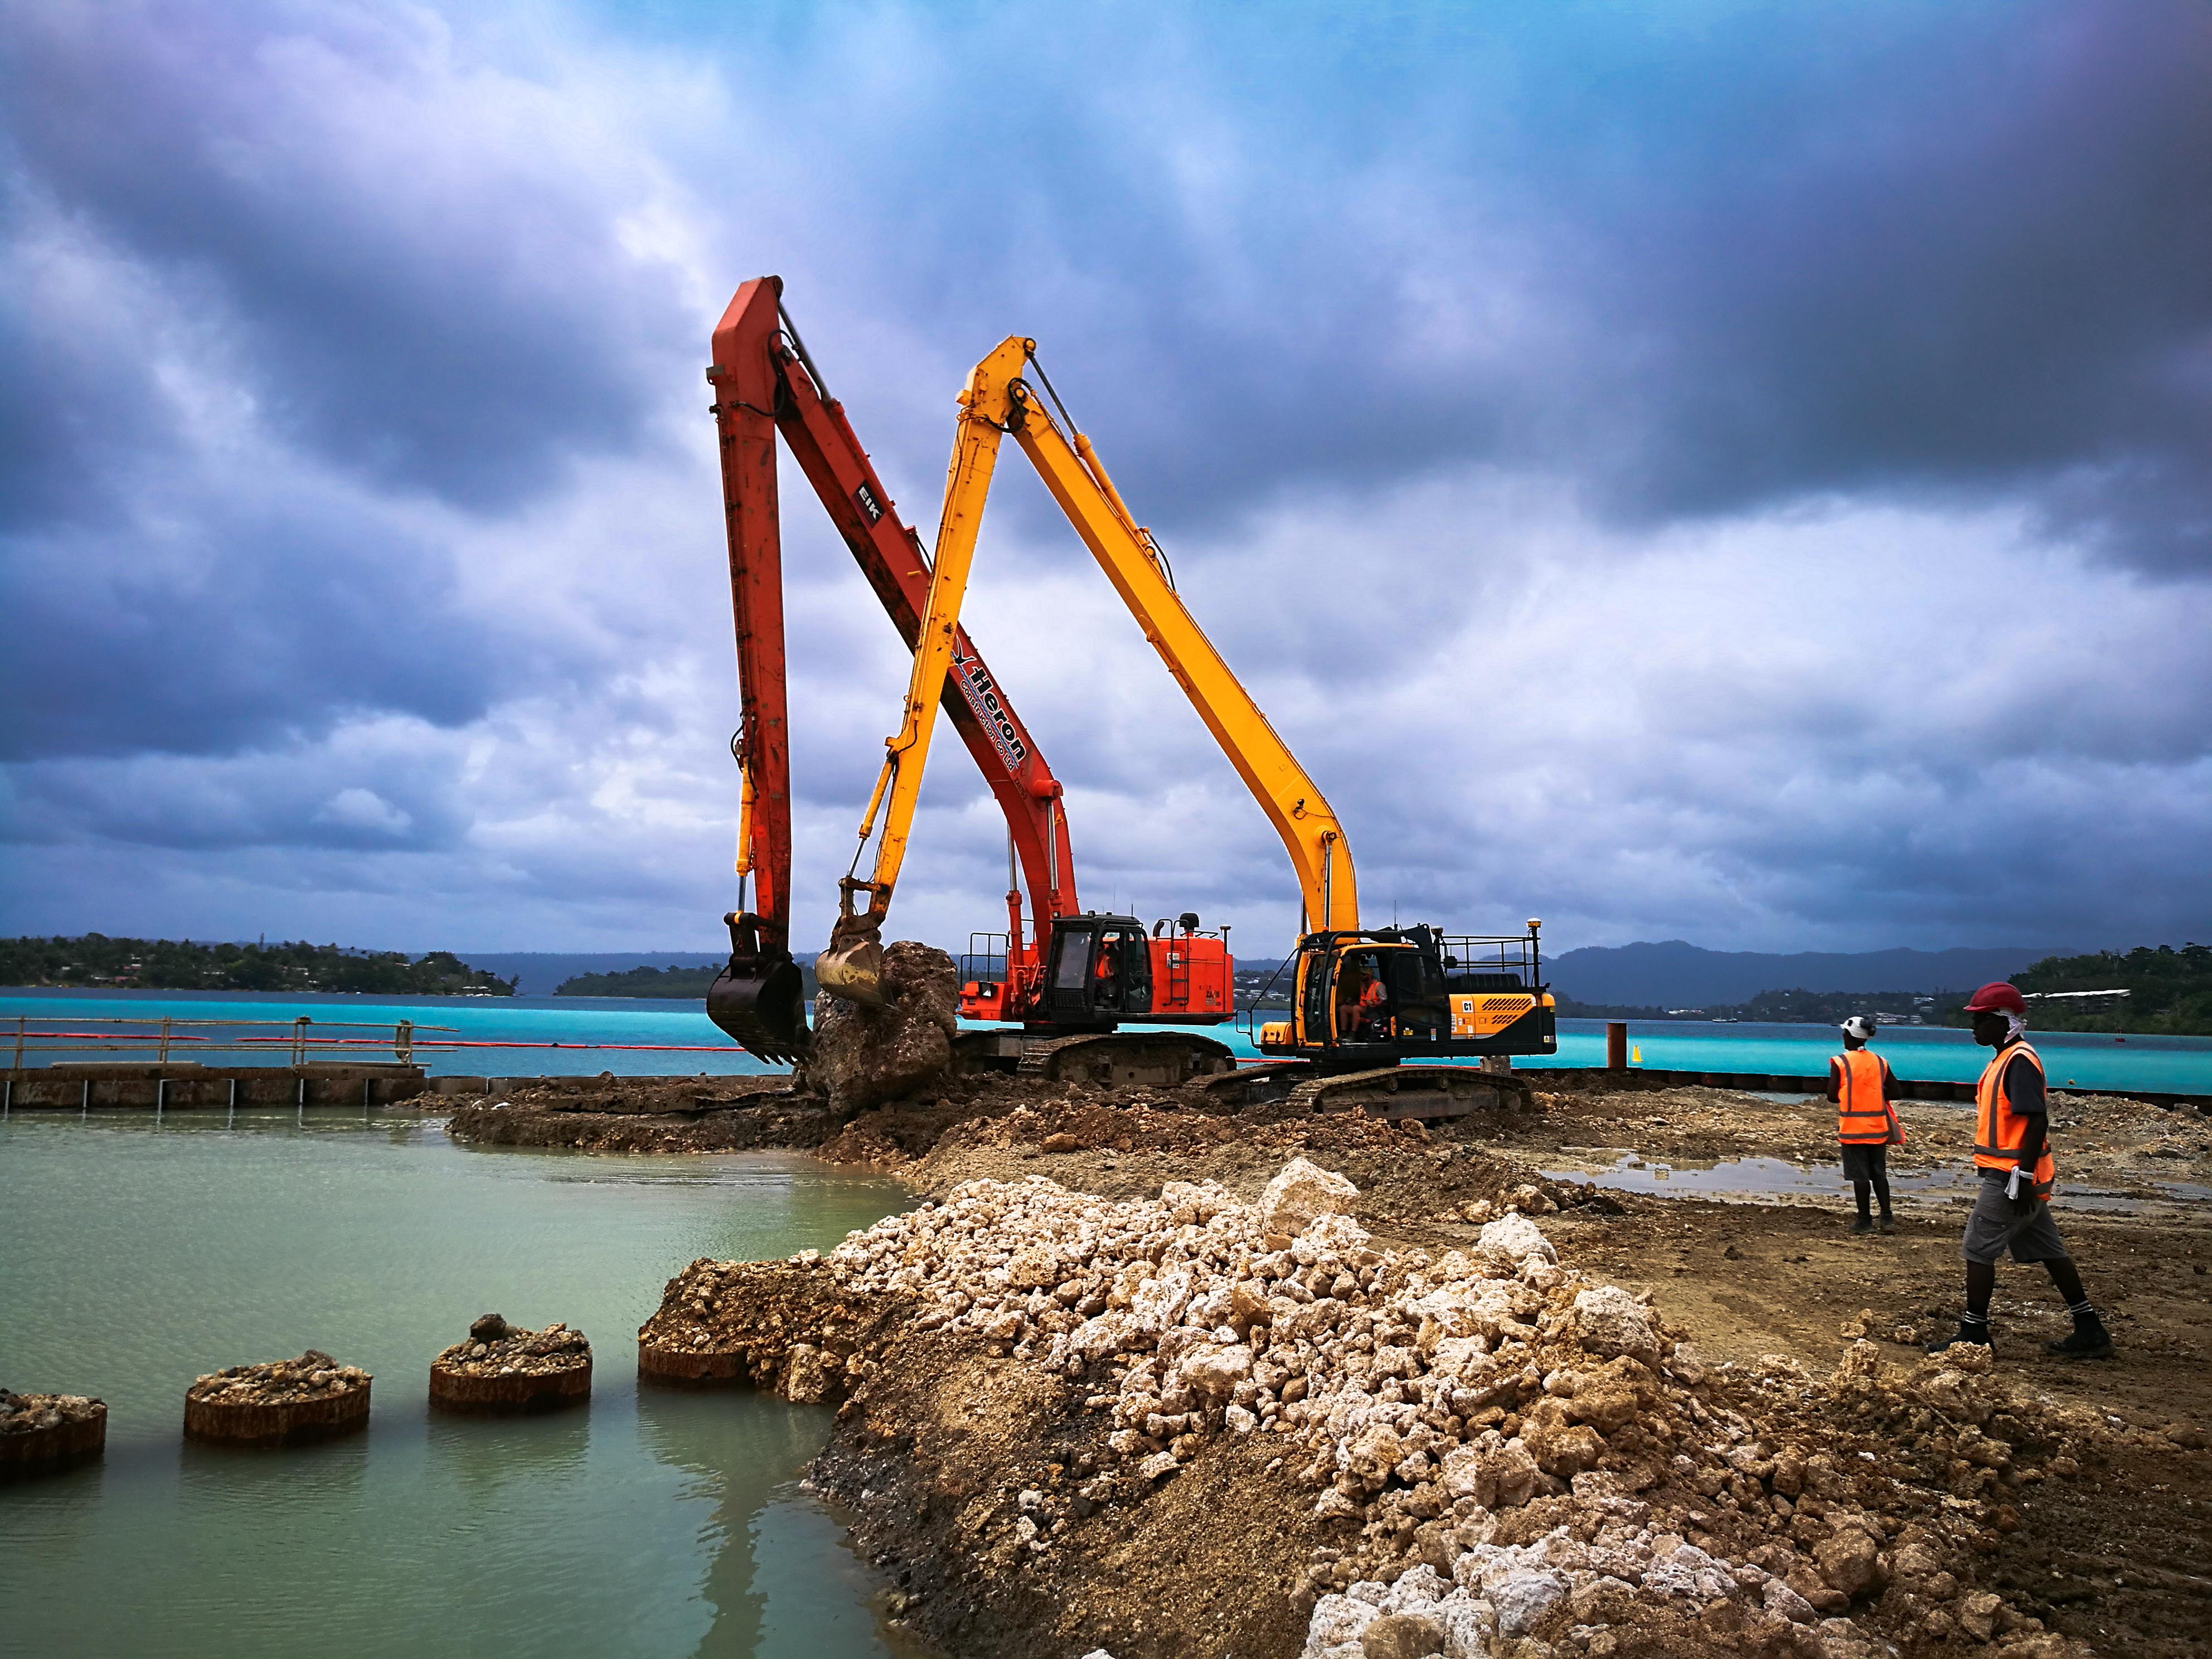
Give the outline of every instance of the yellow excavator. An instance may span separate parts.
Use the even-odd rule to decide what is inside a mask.
[[[1182,604],[1157,541],[1137,523],[1036,360],[1036,342],[1012,336],[978,364],[963,389],[927,605],[900,732],[892,738],[860,833],[864,848],[880,807],[886,812],[872,875],[841,882],[840,918],[816,967],[818,983],[838,995],[879,1000],[880,932],[905,852],[929,740],[1001,438],[1011,432],[1280,836],[1299,878],[1304,919],[1297,951],[1287,962],[1291,1018],[1260,1025],[1256,1046],[1278,1061],[1205,1085],[1244,1104],[1290,1097],[1318,1109],[1364,1109],[1395,1116],[1450,1117],[1528,1091],[1510,1072],[1401,1062],[1556,1053],[1554,1000],[1542,985],[1538,921],[1506,936],[1449,933],[1431,925],[1363,928],[1352,862],[1338,817]]]

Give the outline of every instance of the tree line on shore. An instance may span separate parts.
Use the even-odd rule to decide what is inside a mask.
[[[2150,1035],[2212,1035],[2212,947],[2192,944],[2044,958],[2010,979],[2030,1000],[2032,1030]],[[1761,992],[1745,1003],[1693,1008],[1584,1004],[1562,996],[1557,1006],[1560,1017],[1585,1018],[1834,1024],[1853,1014],[1872,1015],[1885,1022],[1965,1027],[1972,1024],[1961,1007],[1973,988],[1942,991],[1815,992],[1800,988]],[[2128,995],[2076,1000],[2071,994],[2124,990]]]
[[[518,981],[472,967],[449,951],[432,951],[418,957],[301,941],[243,944],[111,938],[97,933],[75,937],[0,939],[0,986],[511,996]],[[2012,978],[2030,1000],[2034,1030],[2154,1035],[2212,1035],[2212,947],[2193,943],[2043,959]],[[1761,992],[1744,1003],[1696,1008],[1592,1004],[1559,997],[1561,1018],[1832,1024],[1854,1014],[1873,1014],[1889,1023],[1964,1026],[1967,988],[1948,991],[1816,992],[1798,988]],[[703,1000],[719,969],[673,965],[572,976],[556,988],[556,995]],[[2127,996],[2074,1001],[2064,994],[2121,990]],[[806,995],[812,994],[811,962],[801,958]]]
[[[516,982],[472,967],[448,951],[431,951],[416,958],[399,951],[374,951],[300,941],[247,944],[113,938],[97,933],[75,937],[0,939],[0,984],[28,987],[512,996]]]

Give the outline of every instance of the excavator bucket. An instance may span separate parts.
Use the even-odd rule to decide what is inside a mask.
[[[887,1001],[882,983],[884,950],[877,939],[863,938],[842,945],[836,945],[816,957],[816,980],[822,989],[849,1000],[879,1006]]]
[[[840,915],[832,927],[829,948],[815,958],[815,976],[820,988],[852,1001],[881,1007],[889,1001],[883,983],[884,953],[879,938],[890,889],[848,877],[840,883]],[[855,913],[854,902],[857,894],[871,895],[867,909]],[[888,766],[876,789],[878,800],[891,771]],[[868,817],[872,817],[876,804],[872,801]]]
[[[807,1023],[803,975],[786,949],[764,945],[749,918],[730,917],[733,946],[730,960],[710,988],[706,1009],[713,1023],[760,1059],[776,1064],[793,1064],[805,1058],[811,1049],[811,1030]]]

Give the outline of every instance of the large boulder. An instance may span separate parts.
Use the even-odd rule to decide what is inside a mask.
[[[1492,1263],[1514,1267],[1533,1255],[1547,1263],[1557,1263],[1557,1250],[1534,1223],[1518,1212],[1511,1212],[1484,1225],[1477,1239],[1477,1252]]]
[[[887,1003],[879,1006],[851,1002],[823,991],[816,999],[812,1053],[797,1081],[826,1097],[840,1111],[851,1113],[908,1095],[945,1077],[951,1064],[951,1038],[957,1029],[957,970],[952,957],[943,951],[911,941],[896,941],[885,950],[882,979]]]
[[[1659,1358],[1660,1337],[1648,1310],[1629,1292],[1620,1287],[1607,1285],[1583,1290],[1577,1294],[1572,1307],[1576,1334],[1583,1348],[1594,1353],[1609,1356],[1627,1355],[1647,1365],[1656,1366]]]
[[[1359,1190],[1344,1176],[1327,1170],[1300,1157],[1287,1164],[1268,1184],[1261,1199],[1261,1220],[1267,1234],[1294,1237],[1304,1233],[1313,1222],[1326,1214],[1350,1215]]]

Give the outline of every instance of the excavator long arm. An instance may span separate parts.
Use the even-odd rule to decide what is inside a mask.
[[[979,366],[970,383],[969,421],[994,419],[1012,430],[1032,464],[1279,834],[1297,870],[1310,928],[1355,930],[1358,926],[1356,876],[1341,826],[1331,806],[1182,602],[1147,532],[1135,523],[1086,438],[1072,428],[1064,434],[1021,374],[1034,356],[1035,342],[1012,337]]]
[[[769,276],[742,284],[714,331],[709,380],[714,385],[742,711],[735,750],[742,769],[739,847],[740,910],[732,913],[732,963],[708,1006],[719,1023],[764,1058],[787,1060],[805,1050],[807,1033],[788,950],[792,841],[781,562],[775,442],[779,432],[908,649],[916,647],[931,584],[930,565],[914,532],[901,520],[838,402],[830,397],[781,305],[781,281]],[[1053,917],[1078,908],[1072,853],[1059,782],[965,630],[956,627],[938,675],[955,726],[1001,807],[1030,901],[1036,946],[1041,949]],[[744,908],[743,882],[752,883],[752,905]]]
[[[842,884],[841,920],[816,968],[819,982],[842,995],[879,1000],[880,930],[904,856],[938,704],[1002,434],[1011,431],[1279,835],[1298,873],[1309,927],[1357,929],[1356,878],[1340,822],[1320,790],[1275,732],[1176,593],[1148,534],[1135,524],[1085,437],[1062,433],[1023,375],[1034,356],[1035,342],[1012,336],[977,366],[963,390],[928,595],[901,730],[887,740],[887,755],[860,831],[866,841],[880,805],[885,816],[872,877]],[[865,912],[852,908],[860,892],[870,895]]]

